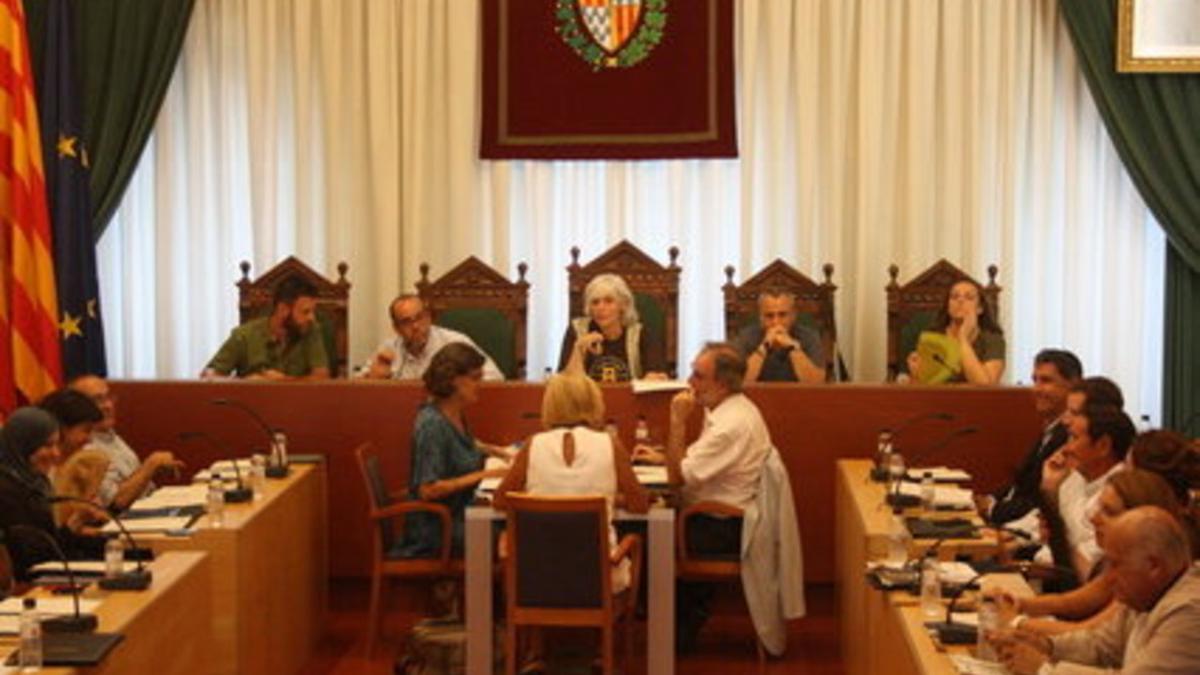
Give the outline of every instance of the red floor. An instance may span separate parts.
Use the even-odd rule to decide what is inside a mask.
[[[365,658],[365,632],[367,620],[367,586],[366,582],[343,580],[332,583],[326,637],[314,658],[304,671],[305,675],[330,674],[391,674],[395,660],[401,649],[402,636],[415,617],[413,612],[396,610],[389,614],[385,623],[385,635],[377,644],[373,658]],[[837,623],[834,614],[834,592],[832,586],[815,586],[807,589],[808,617],[791,623],[787,655],[781,659],[769,659],[767,672],[793,675],[836,675],[841,673]],[[714,616],[702,632],[696,653],[677,660],[677,673],[690,675],[752,673],[757,669],[749,619],[736,597],[723,597],[714,609]],[[644,674],[645,630],[641,631],[632,674]]]

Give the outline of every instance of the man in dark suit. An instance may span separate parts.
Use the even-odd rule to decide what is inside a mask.
[[[1011,484],[1004,486],[991,495],[983,495],[977,500],[981,515],[992,524],[1001,525],[1023,518],[1040,504],[1040,489],[1043,463],[1067,442],[1068,432],[1062,420],[1066,407],[1067,395],[1071,387],[1082,378],[1082,367],[1078,358],[1068,350],[1046,349],[1036,354],[1032,376],[1035,407],[1043,423],[1043,432],[1017,470]]]

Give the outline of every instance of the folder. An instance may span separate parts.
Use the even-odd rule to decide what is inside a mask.
[[[941,332],[925,331],[918,336],[917,353],[920,358],[920,367],[917,373],[912,374],[917,381],[927,384],[945,383],[962,371],[961,354],[957,340]]]

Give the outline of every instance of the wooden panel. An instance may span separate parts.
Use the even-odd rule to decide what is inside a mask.
[[[214,398],[226,396],[251,404],[272,424],[286,428],[292,453],[324,453],[328,460],[330,570],[335,576],[366,576],[369,570],[370,532],[366,525],[367,497],[351,451],[361,441],[373,440],[381,450],[382,465],[392,487],[405,486],[409,470],[408,448],[412,422],[425,393],[416,383],[369,382],[301,383],[115,381],[112,388],[120,396],[118,429],[140,454],[164,447],[180,452],[194,469],[217,459],[216,451],[201,445],[180,446],[178,432],[204,428],[227,441],[236,455],[267,447],[263,432],[248,418],[231,409],[207,404]],[[931,422],[913,426],[897,440],[901,449],[919,449],[957,425],[978,425],[980,432],[950,447],[933,461],[955,463],[973,472],[980,487],[993,487],[1010,475],[1040,430],[1029,389],[1015,388],[763,384],[750,387],[747,393],[759,406],[788,468],[804,539],[806,578],[813,583],[833,580],[833,543],[834,471],[836,459],[871,456],[879,429],[925,411],[945,411],[957,416],[952,424]],[[467,414],[477,436],[492,442],[514,442],[539,429],[541,383],[484,384],[480,403]],[[638,413],[645,415],[656,438],[666,434],[669,394],[634,395],[628,385],[605,386],[605,401],[626,443],[631,443]],[[693,421],[693,434],[699,423],[699,414]]]
[[[198,521],[196,534],[183,538],[147,536],[138,539],[158,551],[171,550],[203,550],[212,556],[214,571],[211,593],[214,607],[212,651],[217,662],[211,673],[293,673],[300,670],[314,651],[322,635],[326,604],[327,568],[325,472],[321,466],[296,465],[287,479],[269,480],[264,497],[251,503],[226,505],[223,527],[212,529],[206,516]]]

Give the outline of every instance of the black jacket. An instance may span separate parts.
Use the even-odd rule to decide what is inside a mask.
[[[1067,428],[1060,422],[1055,423],[1048,433],[1037,440],[1017,470],[1013,482],[994,493],[995,503],[992,510],[990,519],[993,524],[1000,525],[1019,519],[1035,508],[1041,506],[1040,486],[1042,477],[1042,466],[1045,461],[1066,443],[1068,437]]]

